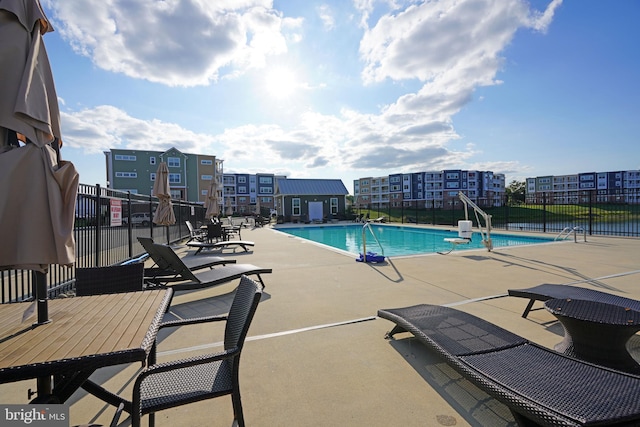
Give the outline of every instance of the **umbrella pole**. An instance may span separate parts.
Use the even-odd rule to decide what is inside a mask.
[[[35,292],[35,298],[37,302],[37,322],[34,326],[45,324],[51,321],[48,317],[48,304],[47,299],[46,278],[46,274],[41,272],[36,271],[32,271],[32,276]]]

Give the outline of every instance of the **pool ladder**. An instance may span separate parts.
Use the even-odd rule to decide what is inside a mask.
[[[574,236],[574,242],[578,243],[577,242],[577,235],[578,231],[583,233],[584,242],[587,242],[586,234],[586,230],[581,227],[577,226],[573,227],[566,227],[558,234],[554,240],[566,240],[572,233]]]
[[[384,249],[379,241],[372,228],[369,222],[365,222],[362,229],[363,252],[363,259],[366,263],[367,250],[366,249],[366,230],[368,229],[380,248],[382,252],[382,255],[385,256]]]

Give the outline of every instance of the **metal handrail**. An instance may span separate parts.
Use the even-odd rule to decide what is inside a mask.
[[[382,255],[385,256],[384,249],[383,247],[377,238],[369,222],[365,222],[362,229],[363,251],[363,259],[365,263],[366,261],[367,252],[366,249],[366,231],[367,227],[376,241],[382,252]]]
[[[577,232],[580,231],[584,234],[583,235],[584,242],[587,242],[586,234],[586,230],[584,228],[577,226],[574,227],[565,227],[554,239],[554,240],[558,240],[562,237],[564,241],[565,240],[572,234],[574,235],[574,242],[577,243]]]
[[[487,248],[490,252],[493,248],[491,237],[491,232],[492,224],[491,220],[492,216],[483,211],[480,207],[475,204],[472,200],[461,191],[457,194],[465,206],[465,219],[468,220],[468,206],[470,206],[475,212],[476,219],[481,236],[483,245]],[[482,228],[482,223],[480,222],[479,215],[482,216],[485,221],[485,226],[486,232]]]

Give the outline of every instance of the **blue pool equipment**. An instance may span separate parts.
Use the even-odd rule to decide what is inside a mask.
[[[359,262],[376,263],[380,263],[385,261],[385,256],[372,252],[367,252],[366,255],[366,260],[365,257],[362,253],[359,254],[359,258],[356,258],[356,261]]]

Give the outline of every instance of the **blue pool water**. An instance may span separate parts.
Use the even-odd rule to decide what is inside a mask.
[[[444,238],[458,238],[457,230],[453,231],[406,226],[376,225],[371,225],[375,235],[383,248],[385,256],[405,256],[441,252],[448,252],[451,248],[451,243],[445,242]],[[363,226],[359,225],[348,225],[344,226],[315,226],[278,228],[279,231],[355,254],[361,253],[363,248],[362,237]],[[552,242],[553,238],[508,235],[506,234],[492,233],[491,237],[494,248],[509,246],[517,246]],[[484,248],[480,232],[474,232],[470,243],[457,245],[455,251]],[[382,251],[368,229],[365,234],[366,239],[367,251],[381,254]]]

